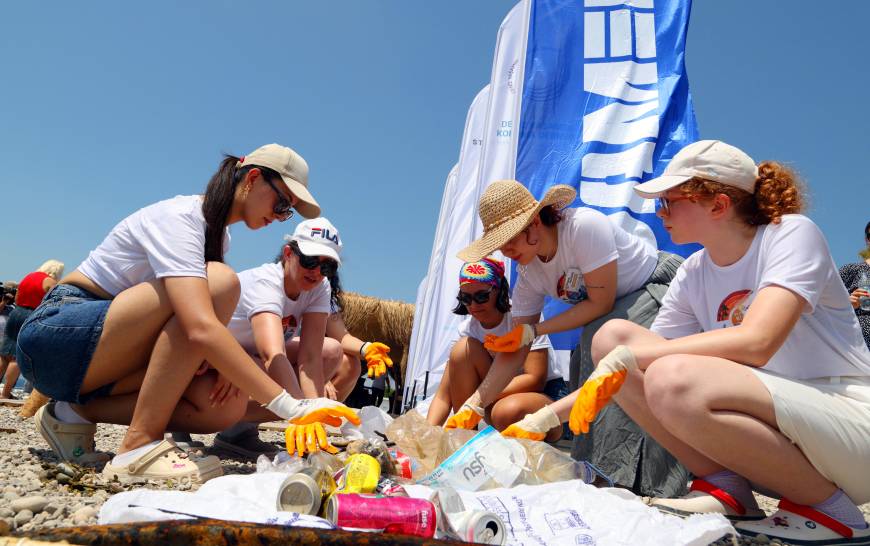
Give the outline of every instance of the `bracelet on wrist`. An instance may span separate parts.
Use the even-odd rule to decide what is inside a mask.
[[[360,358],[365,359],[365,354],[367,347],[371,344],[368,342],[364,342],[359,351],[360,357]]]

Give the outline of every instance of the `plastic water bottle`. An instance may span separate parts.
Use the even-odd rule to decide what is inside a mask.
[[[858,287],[868,293],[870,293],[870,275],[866,272],[862,272],[859,280]],[[864,311],[870,311],[870,296],[863,295],[859,297],[859,304],[860,308]]]

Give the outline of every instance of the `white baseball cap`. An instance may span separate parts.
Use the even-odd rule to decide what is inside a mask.
[[[320,215],[321,210],[317,202],[308,189],[308,176],[309,170],[307,162],[297,153],[290,148],[275,143],[262,146],[241,159],[237,164],[238,167],[255,165],[269,168],[279,173],[285,184],[292,194],[299,200],[294,208],[305,218],[314,218]]]
[[[292,236],[285,236],[285,241],[296,241],[302,254],[310,256],[322,256],[330,258],[340,265],[340,254],[343,245],[336,227],[324,216],[304,221],[297,225]]]
[[[718,140],[702,140],[688,145],[679,151],[672,159],[661,176],[644,183],[639,184],[634,187],[635,192],[642,197],[650,199],[657,197],[666,191],[696,177],[735,187],[754,194],[758,171],[754,160],[740,149]]]

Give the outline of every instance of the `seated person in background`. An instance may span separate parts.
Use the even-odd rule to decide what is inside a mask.
[[[865,227],[864,233],[866,246],[859,254],[863,261],[842,266],[839,271],[840,276],[850,296],[850,302],[855,312],[862,330],[862,335],[869,348],[870,346],[870,310],[862,308],[860,304],[861,297],[870,297],[866,282],[870,277],[870,222]]]
[[[487,337],[504,335],[513,328],[510,311],[509,289],[502,262],[488,257],[479,261],[466,263],[460,269],[458,304],[453,312],[460,315],[470,314],[460,325],[460,338],[453,346],[448,364],[435,397],[428,410],[427,420],[430,424],[440,426],[445,422],[451,410],[456,412],[478,387],[492,365],[498,365],[498,354],[488,351],[483,345]],[[540,336],[532,342],[523,367],[486,409],[486,421],[501,430],[526,415],[546,406],[566,393],[566,385],[549,354],[551,347],[547,336]],[[557,418],[552,429],[538,439],[558,440],[563,430]]]

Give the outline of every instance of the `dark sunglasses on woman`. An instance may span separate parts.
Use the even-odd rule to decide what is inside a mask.
[[[313,270],[319,267],[321,274],[325,277],[332,277],[337,271],[338,265],[333,259],[327,259],[321,262],[319,256],[309,256],[302,253],[291,246],[291,248],[298,258],[300,264],[304,269]]]
[[[474,293],[469,293],[460,291],[456,299],[462,304],[467,306],[474,302],[479,304],[483,304],[489,301],[491,295],[494,289],[494,286],[486,290],[481,290]]]
[[[271,187],[278,197],[278,201],[274,207],[273,210],[279,221],[284,222],[293,216],[294,212],[292,208],[292,204],[275,186],[267,177],[263,176],[263,180]]]

